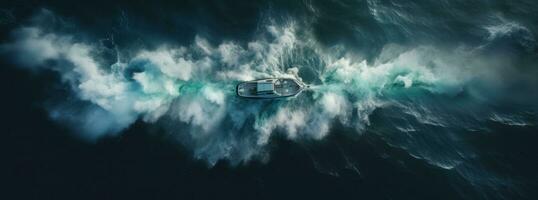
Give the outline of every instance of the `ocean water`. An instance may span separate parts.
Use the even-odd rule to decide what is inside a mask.
[[[168,1],[158,2],[136,1],[49,2],[33,1],[3,2],[0,7],[2,75],[7,138],[8,176],[15,193],[24,193],[23,197],[74,198],[81,194],[90,198],[160,197],[165,198],[268,198],[463,199],[533,199],[537,197],[538,178],[535,141],[538,137],[538,42],[538,4],[534,1],[340,1],[304,1]],[[238,82],[269,77],[288,77],[300,79],[311,87],[295,97],[275,100],[255,100],[240,98],[235,95],[235,86]]]

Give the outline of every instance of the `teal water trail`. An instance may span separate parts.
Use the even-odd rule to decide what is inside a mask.
[[[32,70],[53,70],[61,75],[63,83],[69,86],[78,100],[90,105],[85,109],[62,106],[51,107],[51,117],[77,130],[82,138],[95,140],[110,134],[117,134],[138,120],[164,127],[168,132],[193,151],[195,157],[206,161],[211,165],[225,158],[235,164],[255,159],[263,160],[268,157],[268,145],[275,134],[280,134],[291,140],[320,140],[332,133],[335,123],[348,129],[356,135],[360,135],[381,125],[387,142],[408,150],[410,154],[445,168],[454,168],[463,158],[458,153],[468,149],[459,143],[457,130],[481,129],[483,124],[492,121],[523,126],[535,125],[532,117],[518,113],[505,113],[497,111],[487,105],[494,104],[491,91],[498,89],[504,73],[518,74],[503,67],[510,61],[493,59],[481,51],[485,44],[448,49],[425,45],[406,48],[395,44],[386,44],[375,59],[367,59],[343,46],[327,47],[319,43],[305,24],[290,19],[284,23],[266,22],[259,33],[248,42],[228,41],[213,44],[201,36],[195,36],[191,42],[182,46],[162,45],[156,48],[131,50],[125,56],[121,48],[116,46],[117,57],[115,63],[106,64],[99,55],[103,47],[91,42],[77,40],[71,35],[45,29],[39,24],[33,24],[14,30],[16,36],[11,42],[2,46],[3,51],[25,56],[14,60]],[[238,82],[270,77],[286,77],[299,79],[311,87],[295,97],[276,100],[251,100],[236,97],[234,89]],[[371,116],[376,113],[383,116],[383,122],[372,121]],[[445,152],[435,150],[434,145],[447,147]],[[435,132],[447,132],[444,139]],[[415,134],[429,130],[430,134]],[[79,113],[76,117],[68,113]]]

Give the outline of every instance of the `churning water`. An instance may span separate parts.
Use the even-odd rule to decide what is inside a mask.
[[[191,2],[184,8],[155,10],[159,5],[151,5],[146,11],[141,4],[107,9],[105,16],[71,13],[61,6],[44,6],[16,23],[10,21],[10,10],[2,10],[4,23],[10,25],[9,36],[1,46],[2,54],[22,68],[35,73],[55,71],[68,91],[65,96],[53,98],[45,107],[52,119],[72,129],[75,134],[92,142],[106,136],[116,136],[138,120],[161,128],[174,140],[191,151],[194,158],[202,160],[211,166],[224,159],[235,165],[255,161],[268,162],[271,158],[270,144],[273,137],[282,137],[292,141],[322,143],[329,135],[337,134],[352,138],[370,135],[381,139],[384,143],[432,166],[455,172],[462,182],[470,184],[478,197],[487,198],[523,193],[528,186],[517,179],[488,168],[480,159],[488,153],[481,150],[469,139],[481,135],[508,134],[513,131],[537,132],[538,78],[536,37],[538,5],[533,1],[429,1],[407,2],[369,0],[365,1],[311,1],[254,3],[255,11],[246,11],[244,7],[235,8],[214,2],[216,8]],[[238,82],[269,77],[296,77],[311,87],[296,97],[276,100],[253,100],[236,97],[234,89]],[[338,175],[338,168],[324,158],[312,158],[320,171]],[[360,171],[351,152],[342,152],[347,166]]]

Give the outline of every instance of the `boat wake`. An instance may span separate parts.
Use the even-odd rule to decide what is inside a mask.
[[[249,42],[234,41],[210,42],[202,36],[196,36],[191,43],[180,46],[162,45],[156,48],[123,49],[118,45],[104,46],[101,40],[84,40],[75,33],[56,32],[37,24],[29,24],[14,31],[12,41],[2,45],[2,53],[12,55],[13,61],[32,71],[52,70],[60,74],[62,81],[70,90],[75,98],[66,97],[48,107],[51,117],[77,130],[82,138],[96,140],[108,134],[118,134],[137,120],[163,127],[181,143],[191,149],[195,157],[207,161],[211,166],[223,158],[235,164],[255,159],[267,160],[267,145],[273,135],[280,134],[291,140],[311,139],[318,140],[328,135],[335,123],[347,128],[359,135],[368,130],[377,130],[390,143],[408,150],[412,155],[438,163],[444,168],[450,169],[463,158],[459,154],[467,149],[451,131],[462,129],[481,129],[483,124],[492,120],[520,125],[533,124],[522,117],[514,116],[518,121],[502,119],[487,105],[497,98],[489,92],[498,89],[504,73],[518,74],[516,70],[502,67],[511,61],[492,58],[473,46],[461,46],[455,49],[446,49],[429,46],[406,47],[387,43],[375,58],[369,58],[338,45],[328,46],[319,44],[308,28],[308,24],[291,20],[280,22],[268,21]],[[240,82],[268,77],[284,77],[301,79],[312,87],[293,98],[275,101],[242,99],[235,96],[235,86]],[[383,123],[370,120],[375,111],[382,117]],[[37,18],[55,16],[52,12],[44,10]],[[444,147],[443,152],[435,150],[431,145]],[[111,61],[105,58],[110,54],[115,55]],[[429,130],[431,134],[419,134]],[[488,41],[493,39],[485,34]],[[497,31],[495,37],[503,33]],[[376,123],[385,124],[381,128]],[[440,129],[444,134],[438,135]]]

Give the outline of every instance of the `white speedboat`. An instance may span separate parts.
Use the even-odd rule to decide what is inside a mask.
[[[301,82],[295,79],[289,78],[269,78],[267,79],[263,79],[243,82],[238,84],[236,88],[236,92],[238,96],[242,97],[251,98],[272,98],[289,97],[294,96],[300,93],[307,86]]]

